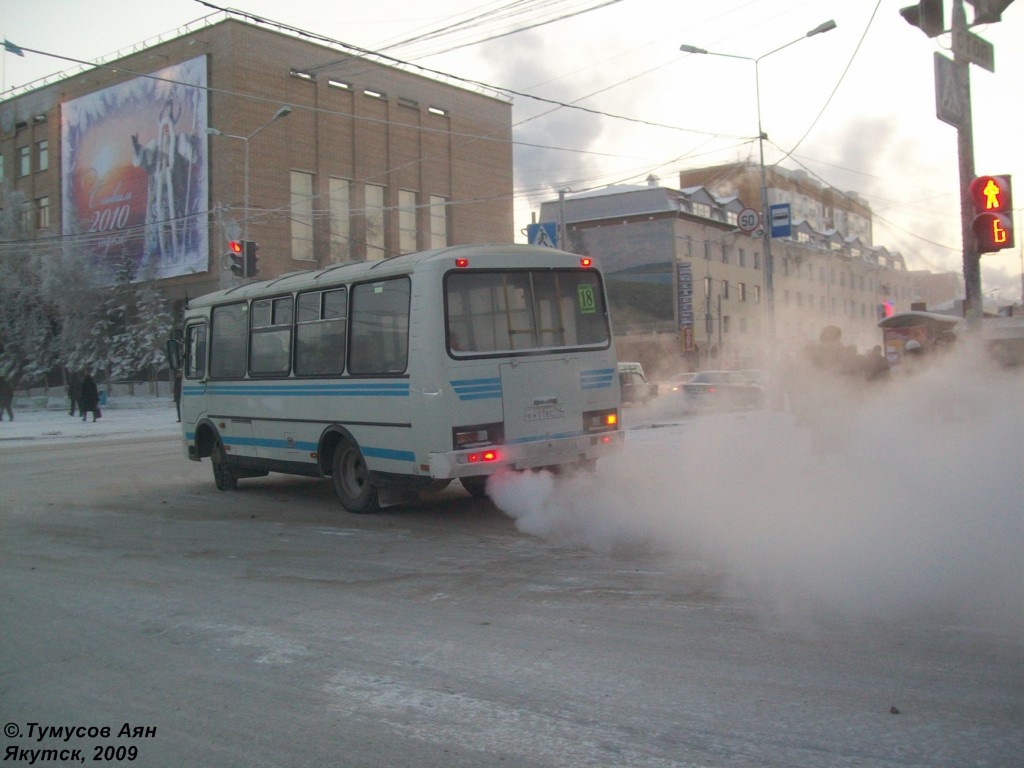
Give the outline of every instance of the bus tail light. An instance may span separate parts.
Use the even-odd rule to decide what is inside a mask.
[[[584,426],[586,431],[590,432],[609,431],[618,428],[618,414],[616,409],[609,409],[600,411],[590,411],[584,413]]]
[[[466,457],[467,463],[487,463],[497,461],[499,457],[497,450],[483,450],[485,451],[475,452],[470,454]]]
[[[593,260],[589,257],[580,257],[580,263],[581,267],[586,268],[590,268],[593,264]]]
[[[469,264],[469,260],[466,258],[460,257],[455,259],[455,264],[457,268],[466,268]]]

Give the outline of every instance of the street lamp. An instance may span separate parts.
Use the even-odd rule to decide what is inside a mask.
[[[765,319],[769,358],[774,365],[775,337],[773,267],[771,248],[771,230],[768,215],[767,185],[764,155],[764,142],[767,137],[762,127],[759,66],[761,60],[802,40],[835,29],[837,25],[833,19],[819,25],[798,38],[756,57],[714,52],[686,44],[681,45],[679,50],[686,53],[709,55],[746,60],[754,63],[758,131],[762,218],[762,241],[765,296]]]
[[[247,135],[241,135],[227,134],[214,127],[207,127],[206,132],[210,135],[238,139],[244,142],[244,159],[243,230],[242,241],[248,241],[249,204],[249,143],[256,135],[276,121],[291,114],[292,108],[286,105],[279,108],[275,114],[265,123]]]

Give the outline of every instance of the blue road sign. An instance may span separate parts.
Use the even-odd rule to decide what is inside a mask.
[[[791,237],[791,207],[789,203],[769,205],[771,233],[771,238],[786,237]]]
[[[557,248],[557,222],[541,222],[527,225],[527,236],[530,244],[544,246],[553,248]]]

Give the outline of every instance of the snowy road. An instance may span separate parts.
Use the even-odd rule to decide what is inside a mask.
[[[960,768],[969,765],[1016,768],[1024,751],[1024,644],[998,600],[978,615],[947,610],[912,571],[857,566],[893,538],[913,564],[948,552],[935,536],[915,555],[898,529],[853,535],[840,501],[830,504],[830,527],[815,531],[795,502],[822,490],[818,481],[790,482],[790,498],[761,484],[757,503],[740,504],[780,432],[779,413],[677,421],[637,408],[626,415],[630,425],[673,424],[631,431],[628,450],[589,479],[509,478],[493,490],[505,512],[452,486],[442,496],[363,517],[341,512],[326,482],[275,476],[242,482],[234,494],[215,491],[208,464],[183,460],[172,409],[108,410],[97,425],[59,414],[25,412],[0,425],[0,688],[7,750],[77,750],[90,763],[98,747],[136,748],[135,766],[616,766]],[[982,600],[967,562],[955,560],[956,577],[932,569],[926,581]],[[699,459],[743,466],[724,484]],[[70,740],[38,734],[39,725],[83,727]],[[786,431],[790,461],[807,459],[801,434]],[[124,724],[152,730],[152,738],[117,737]],[[737,426],[745,439],[726,448],[719,442]],[[823,461],[825,478],[852,461]]]

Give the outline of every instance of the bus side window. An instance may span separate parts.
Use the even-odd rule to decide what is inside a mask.
[[[372,374],[401,373],[406,369],[408,361],[408,346],[410,281],[404,277],[353,286],[351,296],[351,343],[348,367],[351,374]]]
[[[292,320],[293,314],[293,298],[289,296],[277,298],[253,301],[251,312],[250,374],[258,376],[274,376],[287,375],[290,369]]]
[[[298,298],[296,321],[295,371],[297,375],[337,375],[343,372],[346,344],[347,292],[345,288],[326,291],[319,291],[300,294]]]
[[[246,349],[248,337],[248,305],[243,302],[215,307],[212,313],[212,322],[210,360],[210,375],[215,378],[244,378],[246,367]]]

